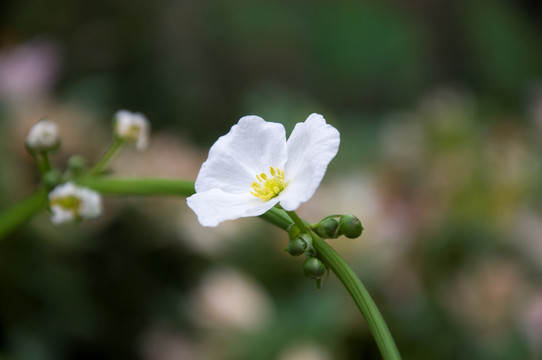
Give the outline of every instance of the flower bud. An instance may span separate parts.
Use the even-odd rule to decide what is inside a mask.
[[[126,110],[119,110],[114,116],[114,130],[117,137],[126,141],[135,142],[137,150],[143,150],[147,147],[149,136],[150,127],[149,122],[145,116],[141,113],[133,113]]]
[[[82,173],[86,166],[86,164],[85,160],[82,156],[76,155],[72,156],[68,159],[68,166],[71,171],[75,174],[79,174]]]
[[[298,256],[304,253],[307,247],[307,245],[302,239],[298,237],[290,241],[289,242],[285,251],[289,253],[290,255],[294,256]]]
[[[339,223],[336,219],[330,218],[326,218],[319,223],[313,226],[313,230],[322,238],[333,239],[338,237],[338,229]]]
[[[296,224],[291,224],[288,228],[287,230],[289,235],[289,239],[292,240],[296,238],[301,234],[301,230],[299,228]]]
[[[44,183],[46,187],[50,189],[55,187],[60,181],[62,176],[61,172],[55,169],[52,169],[44,174],[43,179],[43,183]]]
[[[308,258],[304,261],[303,268],[304,276],[314,279],[320,279],[324,274],[326,270],[326,267],[322,261],[315,257],[306,257]]]
[[[360,236],[363,230],[360,220],[356,217],[352,215],[341,215],[339,222],[339,232],[347,237],[352,239]]]
[[[53,122],[44,118],[34,125],[30,130],[26,139],[26,146],[29,151],[32,152],[48,151],[57,149],[60,145],[60,141],[58,129],[57,125]]]

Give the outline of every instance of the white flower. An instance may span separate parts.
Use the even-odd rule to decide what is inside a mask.
[[[95,218],[102,214],[101,197],[99,193],[90,189],[76,186],[72,182],[68,182],[53,189],[49,194],[49,201],[52,214],[51,221],[56,224],[67,222],[84,218]]]
[[[148,145],[150,125],[148,119],[141,113],[133,113],[126,110],[118,110],[114,117],[115,127],[115,132],[118,137],[128,141],[135,142],[137,150],[144,150]]]
[[[245,217],[261,215],[279,203],[285,210],[293,211],[302,203],[310,199],[321,182],[329,163],[337,153],[340,141],[339,132],[325,121],[320,114],[311,114],[305,122],[296,124],[290,138],[286,140],[284,127],[278,123],[267,122],[257,116],[246,116],[240,119],[238,123],[232,127],[229,133],[219,138],[210,149],[208,158],[203,164],[195,183],[196,194],[187,199],[188,206],[197,214],[199,222],[205,226],[217,226],[220,222]]]
[[[44,118],[34,125],[30,130],[26,140],[27,147],[32,150],[37,151],[42,151],[51,150],[59,146],[60,142],[59,134],[57,125],[53,122]]]

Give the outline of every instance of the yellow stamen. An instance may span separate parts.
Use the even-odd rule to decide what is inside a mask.
[[[65,209],[70,211],[75,214],[78,212],[79,207],[81,203],[81,199],[79,197],[73,196],[65,196],[67,197],[63,197],[52,199],[50,200],[51,205],[57,205]]]
[[[252,182],[251,187],[254,191],[251,192],[251,194],[266,201],[271,199],[277,196],[286,186],[284,179],[284,171],[278,168],[270,167],[269,174],[270,172],[271,177],[264,173],[258,174],[256,176],[257,181]]]

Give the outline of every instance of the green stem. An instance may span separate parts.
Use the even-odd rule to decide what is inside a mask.
[[[43,173],[44,174],[51,170],[52,169],[50,160],[49,155],[50,154],[46,151],[41,151],[41,155],[43,162],[42,162],[44,170]]]
[[[90,188],[106,195],[166,195],[189,196],[195,193],[194,182],[174,179],[154,178],[140,178],[104,177],[84,177],[74,180],[78,185]]]
[[[367,290],[353,271],[341,257],[324,241],[318,236],[311,231],[313,239],[313,245],[317,252],[320,259],[333,271],[343,284],[364,316],[384,359],[401,359],[399,352],[387,325],[373,300]]]
[[[381,352],[383,359],[401,359],[399,352],[388,328],[376,305],[368,292],[357,276],[341,257],[323,240],[311,230],[306,227],[304,221],[293,211],[287,211],[286,213],[301,230],[310,233],[313,240],[313,246],[316,250],[319,258],[333,271],[346,288],[366,320],[369,327]]]
[[[89,175],[93,176],[95,175],[99,175],[105,168],[118,152],[124,143],[124,140],[116,136],[113,143],[107,151],[102,157],[89,172]]]
[[[32,152],[32,155],[36,163],[40,173],[41,177],[43,178],[43,177],[47,171],[47,167],[44,162],[41,155],[41,151],[40,153],[36,152]]]
[[[7,235],[30,219],[34,215],[43,208],[46,202],[47,192],[42,188],[27,197],[20,202],[8,209],[0,213],[0,239],[4,238]]]
[[[307,223],[294,212],[286,212],[281,209],[273,208],[259,217],[285,230],[293,223],[297,224],[301,230],[309,233],[313,240],[313,245],[317,252],[319,257],[336,275],[346,288],[366,320],[384,359],[391,359],[395,360],[401,358],[387,325],[370,295],[357,276],[341,257],[323,240],[307,227]],[[140,179],[88,176],[76,180],[77,184],[88,187],[108,195],[166,195],[189,196],[195,193],[194,183],[175,179],[162,179],[150,178]],[[16,205],[0,214],[0,238],[21,225],[45,205],[47,193],[43,188]],[[100,167],[95,167],[99,172]]]
[[[293,223],[291,219],[284,211],[274,207],[265,213],[259,216],[262,219],[282,229],[287,230],[289,226]]]

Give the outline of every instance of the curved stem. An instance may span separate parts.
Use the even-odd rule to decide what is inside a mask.
[[[343,284],[364,316],[384,359],[401,359],[399,352],[387,325],[367,290],[353,271],[339,255],[323,240],[311,231],[313,239],[313,246],[316,250],[320,259],[333,271]]]
[[[317,252],[319,258],[325,263],[327,267],[333,271],[346,288],[366,320],[384,359],[401,359],[399,352],[388,328],[379,310],[366,289],[357,276],[340,255],[339,255],[323,240],[311,230],[306,227],[304,221],[293,211],[287,211],[287,213],[293,221],[302,231],[310,233],[313,240],[313,246]]]
[[[384,359],[391,359],[395,360],[401,358],[390,332],[376,305],[357,276],[341,257],[323,240],[309,228],[307,223],[294,212],[286,212],[281,209],[273,208],[259,217],[285,230],[293,223],[297,224],[301,230],[310,234],[313,240],[313,245],[317,252],[319,257],[336,275],[346,288],[366,320]],[[88,187],[107,195],[166,195],[189,196],[195,193],[194,182],[169,179],[145,178],[141,179],[88,176],[74,180],[77,184]],[[0,238],[25,222],[45,205],[47,192],[42,188],[13,207],[0,214]]]
[[[6,210],[0,213],[0,239],[4,238],[4,237],[27,221],[40,210],[43,208],[46,202],[47,192],[42,188],[27,197],[17,204]]]

